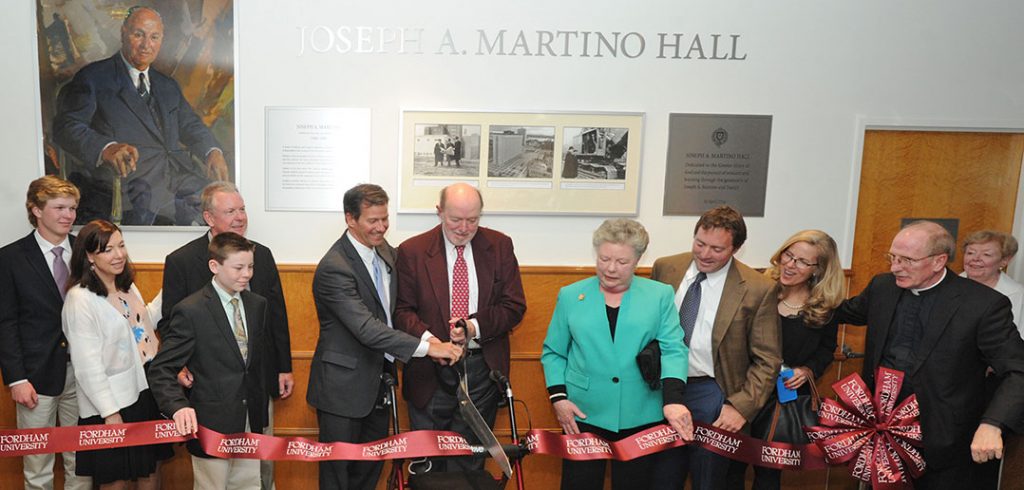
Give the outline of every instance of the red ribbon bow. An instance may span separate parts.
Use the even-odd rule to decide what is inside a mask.
[[[922,436],[919,419],[919,407],[915,394],[896,404],[904,378],[904,372],[880,367],[876,375],[876,390],[872,398],[863,379],[855,372],[832,385],[840,401],[823,399],[819,414],[819,426],[805,428],[808,438],[819,446],[829,464],[849,463],[852,476],[871,484],[874,489],[910,487],[910,478],[920,478],[925,468],[925,462],[917,446],[921,446]]]

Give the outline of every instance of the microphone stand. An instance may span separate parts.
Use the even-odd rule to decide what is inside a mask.
[[[490,374],[491,379],[497,383],[500,388],[504,390],[508,405],[509,416],[512,442],[518,448],[517,453],[513,464],[517,490],[524,490],[524,483],[522,469],[522,457],[525,450],[521,445],[519,438],[516,418],[513,392],[508,378],[498,370],[492,370]]]
[[[390,406],[392,423],[393,434],[398,435],[400,431],[396,398],[396,388],[397,382],[393,375],[389,373],[383,373],[381,376],[382,381],[388,388],[387,401]],[[390,489],[404,490],[405,483],[403,477],[403,472],[404,460],[400,459],[395,459],[392,463],[392,469],[387,488]]]

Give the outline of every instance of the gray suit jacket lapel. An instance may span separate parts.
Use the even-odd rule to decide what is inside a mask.
[[[397,302],[397,281],[393,272],[395,269],[396,257],[394,253],[394,249],[385,243],[385,245],[377,248],[377,253],[379,254],[386,265],[386,269],[389,273],[391,275],[389,287],[389,296],[390,300],[389,305],[390,313],[393,314],[395,310],[395,306]]]
[[[373,292],[373,299],[378,306],[383,310],[383,306],[380,301],[378,294],[376,294],[376,286],[373,279],[367,270],[360,255],[347,237],[348,231],[346,231],[338,242],[340,244],[341,250],[358,281],[362,282],[364,287]]]

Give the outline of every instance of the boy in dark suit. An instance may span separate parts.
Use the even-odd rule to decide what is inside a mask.
[[[163,318],[160,322],[160,329],[170,322],[172,308],[184,298],[209,284],[212,276],[208,264],[210,239],[218,234],[231,231],[246,237],[248,219],[243,198],[234,183],[217,181],[206,186],[201,193],[202,214],[209,230],[166,256],[163,278]],[[267,352],[264,364],[266,389],[271,397],[285,399],[291,395],[294,384],[287,313],[279,274],[273,254],[268,247],[253,240],[255,267],[249,290],[264,297],[268,303],[265,345]],[[262,490],[273,490],[273,461],[261,461]],[[274,402],[268,404],[268,424],[263,434],[273,435]],[[192,386],[191,374],[186,371],[178,375],[185,387]]]
[[[219,234],[211,240],[209,266],[214,275],[211,283],[184,299],[173,309],[168,331],[164,332],[160,350],[150,367],[149,378],[151,389],[162,412],[173,417],[178,431],[183,435],[196,433],[199,425],[226,434],[248,431],[259,432],[266,426],[268,398],[263,381],[264,334],[267,303],[263,297],[245,290],[253,274],[253,243],[234,232]],[[187,447],[193,455],[194,489],[258,489],[260,485],[259,461],[250,459],[226,459],[210,458],[200,448],[197,440],[190,440]],[[188,397],[175,378],[182,367],[188,367],[196,382]]]

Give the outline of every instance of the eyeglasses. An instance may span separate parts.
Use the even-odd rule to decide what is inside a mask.
[[[793,261],[798,269],[807,269],[818,265],[818,263],[811,263],[802,258],[798,258],[793,254],[787,250],[782,254],[781,259],[781,264],[787,264]]]
[[[911,258],[890,253],[886,253],[884,257],[891,265],[909,266],[913,266],[924,260],[925,260],[940,254],[933,254],[919,258]]]

